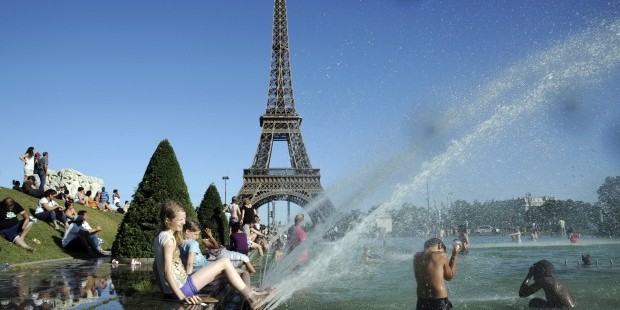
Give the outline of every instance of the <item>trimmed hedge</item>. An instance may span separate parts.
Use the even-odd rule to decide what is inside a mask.
[[[206,191],[200,205],[197,210],[198,221],[203,228],[210,228],[214,237],[220,244],[227,245],[229,244],[229,226],[223,211],[223,206],[220,195],[215,185],[212,183]]]
[[[126,214],[120,226],[112,247],[112,256],[119,258],[149,258],[154,256],[153,241],[161,229],[161,225],[159,216],[162,203],[169,200],[177,201],[185,210],[188,218],[196,218],[196,213],[192,205],[185,181],[174,151],[167,139],[160,142],[160,143],[150,159],[142,180],[133,196],[130,212]]]

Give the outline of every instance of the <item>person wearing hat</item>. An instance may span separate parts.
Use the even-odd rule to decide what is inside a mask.
[[[571,309],[575,307],[575,303],[572,294],[566,286],[557,281],[554,275],[555,270],[553,264],[546,260],[540,260],[531,266],[528,273],[520,287],[519,296],[522,298],[529,296],[542,289],[545,293],[546,300],[541,298],[532,298],[529,303],[529,308],[556,309]],[[534,282],[530,283],[531,278]]]
[[[112,254],[108,251],[105,251],[101,246],[102,242],[95,233],[103,230],[99,225],[93,228],[87,223],[88,215],[87,210],[80,210],[74,220],[70,221],[70,225],[65,232],[62,241],[62,246],[64,250],[83,251],[87,251],[89,255],[94,256],[100,255],[105,256]]]
[[[455,275],[457,267],[457,257],[459,253],[461,244],[455,241],[450,260],[446,252],[446,247],[442,240],[438,238],[431,238],[424,243],[424,250],[415,254],[413,263],[414,273],[417,285],[417,302],[416,309],[454,309],[451,303],[448,299],[448,292],[444,281],[450,281]]]

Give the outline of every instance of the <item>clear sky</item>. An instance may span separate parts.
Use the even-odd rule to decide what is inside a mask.
[[[522,1],[292,0],[287,2],[293,84],[297,110],[303,118],[301,129],[313,167],[321,169],[322,183],[337,205],[365,209],[399,193],[407,196],[399,199],[421,205],[440,205],[450,200],[463,199],[470,201],[522,197],[526,194],[596,202],[596,190],[607,176],[620,176],[620,1]],[[194,205],[198,205],[211,182],[224,196],[223,176],[228,175],[227,198],[241,189],[243,168],[250,168],[260,134],[259,119],[266,107],[272,35],[273,1],[0,1],[0,102],[3,124],[0,139],[0,185],[10,188],[12,179],[22,179],[23,164],[17,158],[30,146],[50,153],[50,169],[70,168],[104,179],[107,189],[119,188],[122,200],[130,199],[158,142],[168,138],[176,153]],[[271,167],[288,167],[286,147],[277,143]]]

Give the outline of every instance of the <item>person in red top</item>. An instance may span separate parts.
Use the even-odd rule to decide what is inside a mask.
[[[290,253],[296,248],[307,238],[308,234],[303,230],[302,226],[304,219],[304,214],[298,214],[295,218],[295,225],[288,230],[288,253]],[[305,263],[307,259],[307,251],[303,250],[297,258],[298,263]]]

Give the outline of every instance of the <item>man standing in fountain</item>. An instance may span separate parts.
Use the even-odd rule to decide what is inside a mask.
[[[445,284],[445,280],[450,281],[454,276],[457,268],[457,257],[461,246],[460,242],[455,242],[450,259],[448,259],[445,245],[440,238],[431,238],[424,243],[424,250],[415,254],[413,263],[414,273],[417,284],[417,310],[428,309],[438,310],[449,309],[454,309],[451,303],[448,299],[448,292]]]
[[[304,219],[304,214],[299,214],[295,216],[295,225],[288,230],[288,249],[287,253],[290,253],[297,247],[307,238],[307,234],[302,227]],[[297,263],[301,264],[305,263],[307,259],[307,253],[304,249],[297,258]]]

